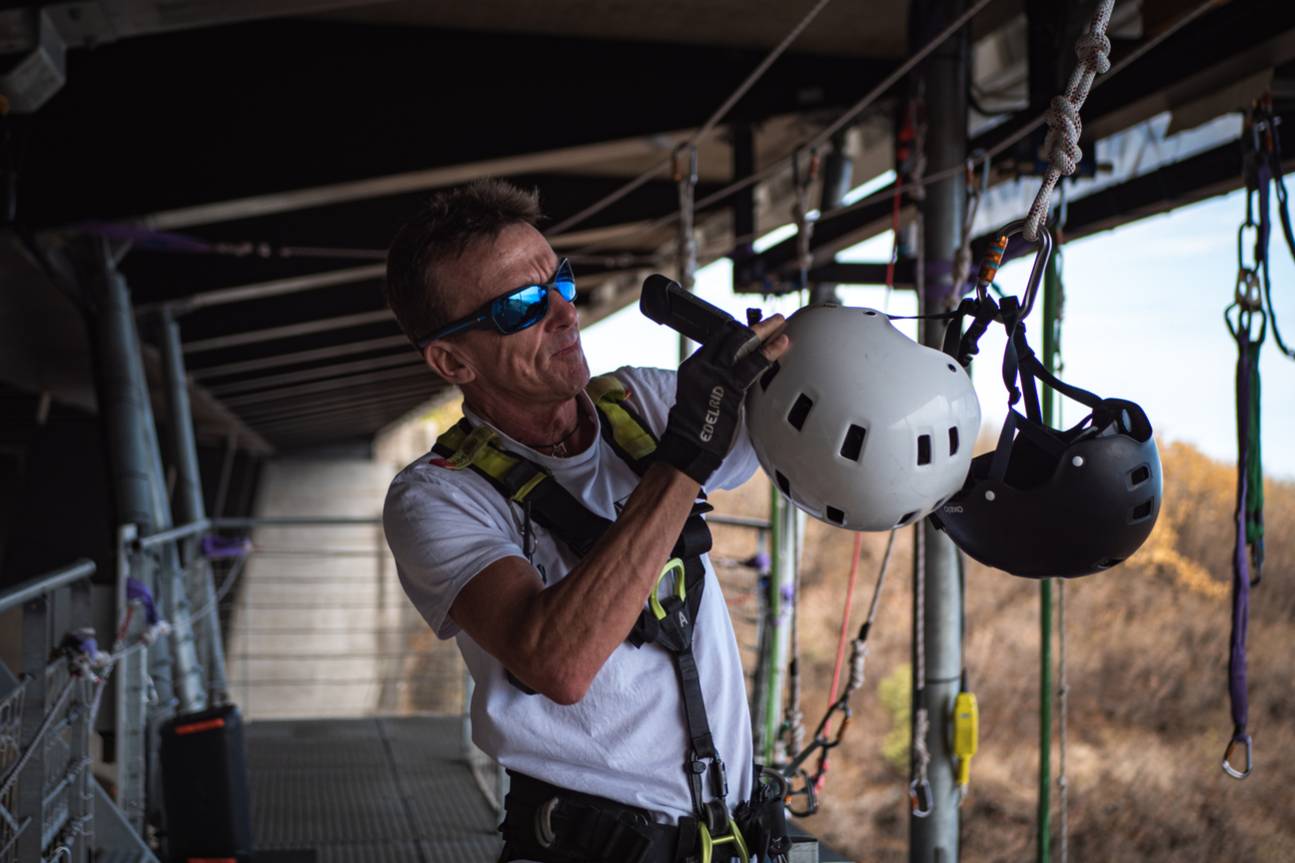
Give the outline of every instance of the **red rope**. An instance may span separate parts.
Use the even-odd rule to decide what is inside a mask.
[[[856,583],[862,547],[862,533],[855,532],[853,548],[853,557],[849,575],[840,631],[839,635],[830,693],[827,702],[828,710],[837,701],[840,677],[843,666],[846,646],[849,640],[849,620],[853,594]],[[816,790],[820,790],[828,772],[827,752],[823,752],[822,770]],[[823,728],[823,735],[830,735],[830,718]]]

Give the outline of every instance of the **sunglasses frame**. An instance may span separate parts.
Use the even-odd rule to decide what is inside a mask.
[[[444,326],[417,341],[417,346],[420,351],[425,349],[431,342],[486,325],[492,325],[502,336],[520,332],[540,322],[547,316],[550,290],[555,292],[568,302],[573,302],[576,295],[574,274],[568,258],[561,258],[558,263],[553,278],[543,283],[530,283],[507,291],[488,301],[475,311],[460,319]],[[534,319],[518,327],[510,329],[504,327],[496,316],[496,305],[519,293],[535,288],[543,288],[543,294],[536,304],[543,307]],[[568,281],[571,285],[571,296],[567,297],[558,286],[561,281]]]

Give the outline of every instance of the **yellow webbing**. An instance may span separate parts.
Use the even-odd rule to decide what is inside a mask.
[[[494,445],[497,435],[493,430],[486,426],[477,427],[469,433],[465,432],[461,424],[457,424],[437,438],[437,444],[454,449],[454,453],[445,459],[447,467],[452,470],[461,470],[473,465],[490,477],[502,483],[513,468],[523,460],[509,454]],[[538,467],[532,476],[512,494],[511,499],[520,502],[549,475]]]
[[[609,422],[615,442],[626,453],[635,460],[641,460],[655,451],[656,443],[651,434],[632,418],[620,404],[629,396],[624,386],[614,375],[608,374],[591,379],[586,389],[588,394],[601,414]]]
[[[524,460],[498,448],[495,444],[499,435],[486,425],[467,431],[463,423],[458,423],[437,438],[437,445],[453,450],[453,454],[445,459],[445,466],[452,470],[461,470],[473,466],[502,484],[511,470]],[[587,387],[587,393],[611,428],[614,440],[623,451],[636,460],[644,458],[655,450],[656,444],[651,434],[638,423],[621,404],[628,396],[628,391],[613,374],[592,378]],[[511,499],[520,502],[550,474],[537,467],[535,473],[511,495]]]

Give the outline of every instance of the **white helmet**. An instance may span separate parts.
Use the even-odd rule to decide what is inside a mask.
[[[795,505],[822,521],[855,530],[886,530],[910,523],[930,513],[964,485],[980,423],[980,405],[968,374],[952,357],[910,340],[877,310],[826,304],[799,309],[788,321],[785,330],[792,342],[787,352],[748,390],[745,418],[760,464]]]

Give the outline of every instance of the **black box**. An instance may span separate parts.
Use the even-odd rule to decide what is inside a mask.
[[[170,859],[176,863],[197,859],[234,861],[248,863],[252,858],[253,846],[243,726],[237,706],[229,704],[202,711],[177,716],[165,723],[161,730],[161,759],[167,838]]]

